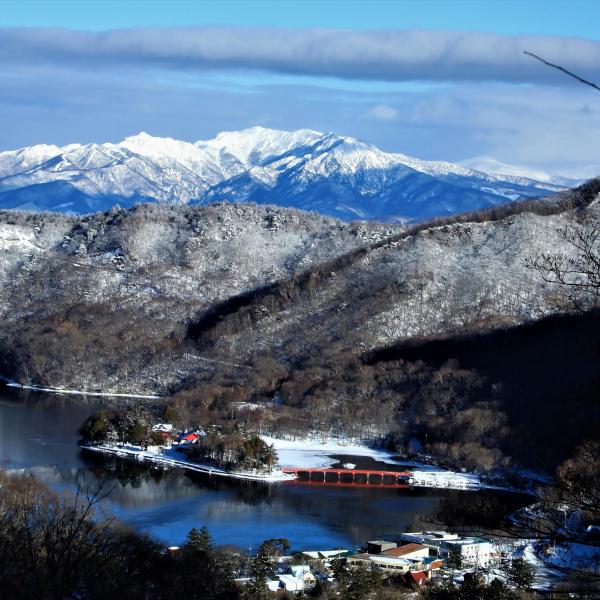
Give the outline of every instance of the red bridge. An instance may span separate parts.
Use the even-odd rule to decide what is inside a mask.
[[[283,472],[297,475],[296,482],[316,484],[322,484],[385,487],[408,487],[412,481],[412,473],[408,471],[388,471],[353,469],[313,469],[289,467],[283,467]]]

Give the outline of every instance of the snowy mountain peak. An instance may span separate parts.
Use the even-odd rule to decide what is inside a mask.
[[[10,151],[0,152],[0,179],[15,172],[23,172],[28,170],[47,161],[61,153],[61,149],[55,145],[41,144]]]
[[[239,131],[220,132],[214,139],[196,142],[196,147],[217,150],[233,156],[245,165],[250,166],[258,165],[268,159],[287,153],[292,149],[309,145],[313,143],[324,135],[319,132],[305,129],[290,132],[271,129],[257,126]]]
[[[542,171],[525,167],[506,164],[488,156],[482,155],[461,161],[461,164],[469,168],[484,172],[493,175],[502,175],[520,177],[543,182],[552,183],[554,180],[552,176]]]
[[[125,138],[116,147],[124,148],[148,157],[168,157],[177,160],[183,159],[186,162],[194,158],[198,159],[203,158],[194,144],[170,138],[156,137],[150,135],[144,132],[140,132],[139,134]]]
[[[116,203],[125,206],[141,200],[176,203],[204,203],[218,201],[248,201],[296,207],[346,219],[415,220],[501,204],[518,198],[543,196],[562,189],[544,173],[527,173],[487,158],[485,163],[455,164],[442,161],[426,161],[400,154],[385,152],[373,145],[355,138],[311,130],[283,131],[257,126],[239,131],[225,131],[210,139],[192,143],[167,137],[156,137],[144,132],[127,137],[120,142],[65,146],[41,145],[0,153],[0,207],[87,212],[106,209]],[[533,181],[531,175],[539,175],[540,181]],[[471,167],[488,168],[486,172]]]

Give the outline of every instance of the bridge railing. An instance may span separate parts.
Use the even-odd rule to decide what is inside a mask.
[[[407,471],[400,472],[392,471],[356,470],[326,469],[286,468],[281,470],[288,473],[292,473],[297,475],[296,481],[306,483],[358,485],[391,486],[400,486],[407,487],[412,481],[412,473]]]

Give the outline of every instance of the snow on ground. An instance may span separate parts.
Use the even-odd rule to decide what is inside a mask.
[[[515,558],[522,557],[528,563],[534,567],[535,571],[533,587],[538,590],[551,589],[555,583],[563,578],[563,574],[559,570],[551,568],[548,564],[540,559],[537,555],[535,545],[537,541],[531,540],[527,544],[516,551],[513,556]]]
[[[385,450],[373,448],[346,440],[331,438],[284,439],[262,435],[262,439],[267,443],[274,445],[279,458],[278,463],[280,467],[328,468],[339,461],[331,456],[341,455],[369,457],[390,464],[405,464],[394,459],[394,453]]]
[[[399,461],[394,458],[394,453],[347,440],[331,438],[286,439],[266,436],[262,436],[264,441],[275,446],[278,456],[278,463],[279,467],[322,468],[329,468],[339,461],[332,456],[355,456],[368,457],[385,463],[418,468],[413,471],[414,486],[462,489],[478,489],[485,486],[475,474],[452,472],[412,461]]]
[[[144,399],[160,399],[161,396],[146,394],[117,393],[115,392],[97,392],[73,389],[45,387],[34,385],[24,385],[10,381],[3,377],[0,377],[5,381],[9,381],[6,385],[8,387],[40,392],[73,395],[109,397],[118,397]]]
[[[580,571],[589,572],[600,576],[600,546],[594,546],[575,543],[565,543],[563,544],[557,544],[550,555],[544,561],[550,566],[566,569],[574,569]]]
[[[290,480],[294,477],[284,473],[278,469],[268,473],[260,473],[256,471],[236,471],[228,472],[222,469],[184,460],[179,452],[174,448],[161,448],[157,446],[152,446],[143,451],[139,446],[130,444],[119,446],[104,444],[97,445],[83,445],[82,449],[108,454],[112,454],[122,458],[127,458],[144,462],[151,462],[166,468],[176,467],[217,476],[270,482]]]
[[[521,540],[511,540],[510,547],[506,544],[494,544],[495,550],[506,552],[513,559],[522,558],[534,568],[533,588],[540,591],[545,591],[554,589],[556,585],[565,579],[565,573],[560,569],[555,568],[549,563],[547,558],[543,559],[538,555],[541,548],[540,540],[523,539]],[[510,585],[504,565],[494,564],[481,571],[487,583],[491,583],[492,580],[498,579]],[[458,578],[454,580],[458,583],[462,582],[464,577],[464,571],[457,572]]]
[[[413,477],[414,481],[413,485],[423,487],[437,487],[459,489],[478,489],[482,487],[487,487],[480,480],[476,474],[468,473],[460,473],[442,470],[423,470],[419,469],[413,471]]]

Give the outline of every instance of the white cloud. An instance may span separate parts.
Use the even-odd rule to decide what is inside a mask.
[[[386,149],[428,159],[459,160],[484,153],[507,163],[522,164],[553,173],[600,173],[600,96],[586,86],[576,84],[554,87],[478,81],[425,84],[417,83],[365,82],[350,78],[334,81],[325,77],[304,77],[248,71],[239,86],[239,70],[215,69],[205,73],[190,69],[167,72],[156,68],[145,47],[142,57],[133,58],[138,50],[124,48],[122,63],[115,45],[100,34],[91,41],[105,49],[94,48],[91,54],[75,45],[58,51],[56,40],[48,45],[45,58],[39,32],[33,36],[39,46],[34,58],[32,39],[19,48],[24,55],[19,59],[17,49],[8,50],[0,28],[0,112],[1,150],[44,142],[62,145],[70,142],[114,141],[142,130],[191,141],[211,137],[221,130],[239,129],[259,123],[282,129],[308,128],[357,137]],[[332,70],[343,49],[323,45],[312,49]],[[165,30],[166,50],[173,51],[172,30]],[[98,65],[112,68],[80,68],[84,57]],[[349,47],[347,61],[358,52]],[[101,58],[102,53],[113,53],[114,59]],[[550,70],[539,64],[542,75]],[[334,34],[321,32],[325,40]],[[307,59],[313,65],[316,57]]]
[[[563,65],[590,79],[600,79],[600,41],[573,37],[524,35],[510,36],[489,33],[421,30],[359,31],[348,30],[209,27],[164,27],[90,32],[41,28],[0,28],[0,64],[8,65],[48,63],[76,68],[104,67],[113,69],[127,67],[153,66],[185,71],[208,69],[258,70],[279,73],[348,79],[399,81],[475,81],[492,80],[517,83],[546,83],[576,85],[571,79],[523,54],[526,49]]]
[[[397,110],[390,106],[385,104],[378,104],[370,109],[370,115],[379,120],[387,121],[396,119],[398,115]]]

